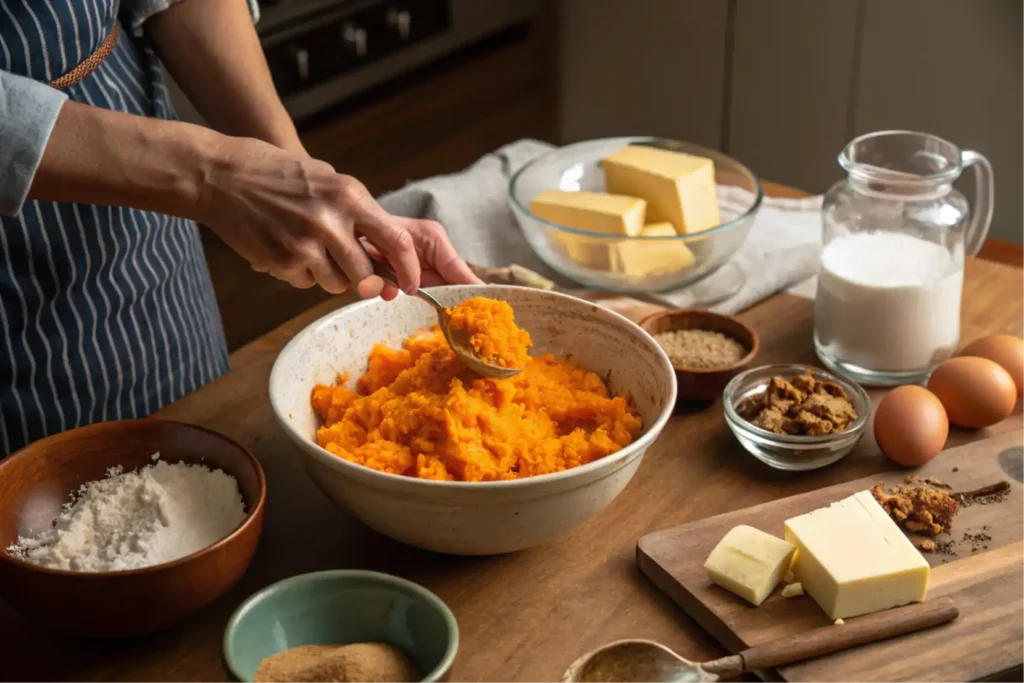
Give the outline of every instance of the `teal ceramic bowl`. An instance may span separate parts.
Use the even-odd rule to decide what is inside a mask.
[[[445,681],[454,660],[458,646],[458,628],[453,613],[438,597],[423,587],[397,577],[368,571],[334,570],[299,575],[277,582],[250,597],[234,612],[227,626],[222,646],[228,670],[240,681],[252,681],[258,666],[265,657],[293,647],[312,644],[345,644],[361,642],[384,642],[402,650],[415,662],[427,681]]]

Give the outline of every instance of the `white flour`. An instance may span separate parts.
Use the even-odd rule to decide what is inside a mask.
[[[959,342],[963,263],[943,246],[901,233],[877,232],[852,234],[834,239],[824,248],[815,307],[815,334],[819,344],[833,357],[868,370],[906,372],[921,370],[952,355]]]
[[[240,525],[246,515],[236,480],[226,473],[199,465],[171,464],[158,461],[136,472],[122,473],[121,468],[112,468],[105,479],[82,485],[73,503],[68,503],[52,527],[34,539],[21,537],[7,551],[33,564],[49,568],[88,572],[116,571],[141,568],[175,560],[202,549],[223,538]]]

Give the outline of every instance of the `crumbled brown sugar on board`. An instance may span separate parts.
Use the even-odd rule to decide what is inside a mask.
[[[952,521],[959,509],[958,501],[947,492],[927,486],[905,484],[886,490],[884,484],[878,483],[871,490],[872,495],[895,522],[907,531],[934,537],[950,529]]]

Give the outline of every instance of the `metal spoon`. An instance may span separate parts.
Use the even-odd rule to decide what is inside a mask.
[[[793,663],[943,624],[956,618],[960,612],[950,598],[942,598],[932,601],[906,606],[856,618],[842,625],[830,625],[747,648],[739,653],[702,663],[687,660],[661,644],[647,640],[626,640],[616,641],[591,652],[576,660],[562,676],[562,682],[593,682],[616,681],[625,683],[631,681],[670,682],[691,681],[712,682],[750,672]]]
[[[460,331],[453,331],[450,326],[450,317],[445,307],[431,295],[422,289],[418,289],[413,295],[424,301],[433,307],[437,315],[439,325],[445,338],[456,355],[465,366],[480,376],[489,378],[504,379],[511,377],[521,372],[523,368],[509,368],[491,364],[484,361],[477,355],[470,342],[469,335]],[[399,288],[397,275],[383,264],[371,258],[375,274],[387,283]]]

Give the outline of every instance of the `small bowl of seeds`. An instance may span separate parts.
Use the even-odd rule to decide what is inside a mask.
[[[640,326],[657,341],[669,357],[676,374],[679,400],[700,401],[713,401],[721,396],[724,388],[734,376],[749,367],[759,350],[758,335],[754,330],[734,317],[705,310],[669,310],[650,315],[640,322]]]

